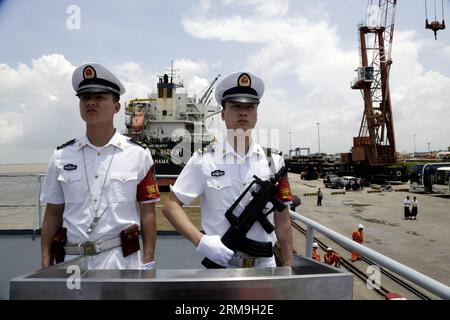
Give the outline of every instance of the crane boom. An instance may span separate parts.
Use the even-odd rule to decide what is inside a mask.
[[[211,83],[208,88],[207,88],[202,96],[199,101],[201,103],[205,103],[209,98],[213,90],[212,90],[214,85],[217,81],[218,79],[221,75],[219,73]],[[208,104],[207,102],[206,104]]]

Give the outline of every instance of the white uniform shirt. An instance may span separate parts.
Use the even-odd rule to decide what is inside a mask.
[[[153,161],[149,150],[130,142],[128,138],[116,132],[107,144],[102,147],[97,147],[91,144],[86,135],[72,144],[55,151],[51,157],[40,201],[55,204],[65,204],[63,216],[63,223],[67,229],[67,242],[75,244],[92,241],[109,239],[119,235],[120,231],[133,224],[140,226],[140,216],[136,201],[137,186],[146,177],[153,165]],[[141,260],[139,251],[124,258],[120,247],[89,257],[87,266],[92,269],[135,269],[139,268]],[[87,230],[94,218],[94,213],[91,207],[98,208],[98,214],[108,207],[97,226],[92,233],[88,234]],[[85,155],[86,165],[86,174],[83,158],[83,149]],[[159,197],[144,202],[150,202],[159,201]],[[89,195],[88,182],[90,186],[92,199]],[[65,256],[67,260],[74,256]],[[106,171],[111,161],[109,172]],[[102,187],[105,180],[104,188],[102,193]]]
[[[417,200],[413,200],[411,201],[412,207],[417,207],[418,205],[418,201]]]
[[[409,208],[411,204],[410,200],[409,200],[405,198],[403,202],[404,207],[408,207]]]
[[[226,211],[254,179],[253,174],[263,180],[268,180],[272,174],[266,156],[262,147],[253,141],[245,158],[240,157],[234,150],[228,142],[223,142],[216,145],[214,149],[203,153],[195,152],[182,171],[171,190],[184,205],[189,205],[199,195],[201,199],[201,219],[202,227],[206,234],[222,236],[231,226],[225,216]],[[247,238],[260,241],[276,243],[275,231],[268,235],[257,221],[247,233]],[[233,212],[238,217],[251,198],[250,191]],[[272,154],[272,160],[277,173],[284,164],[283,158],[277,154]],[[289,190],[289,194],[283,201],[287,204],[291,203],[292,197]],[[269,221],[274,224],[273,213],[268,216]]]

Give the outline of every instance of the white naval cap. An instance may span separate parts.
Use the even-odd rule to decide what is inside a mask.
[[[358,224],[358,229],[364,229],[364,226],[362,224]]]
[[[314,247],[312,248],[318,248],[318,245],[315,241],[312,246]]]
[[[248,72],[235,72],[225,77],[217,86],[215,92],[215,97],[217,102],[222,105],[227,101],[247,103],[255,103],[259,104],[264,92],[264,82],[258,77]]]
[[[119,79],[110,71],[105,67],[97,63],[87,63],[82,65],[75,69],[72,76],[72,85],[75,91],[77,96],[82,93],[89,92],[107,92],[119,95],[121,95],[125,92],[125,88]]]
[[[327,251],[332,251],[332,249],[333,248],[329,247],[328,246]]]

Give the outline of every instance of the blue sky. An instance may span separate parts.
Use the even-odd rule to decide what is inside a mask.
[[[83,133],[83,124],[78,114],[77,100],[71,87],[71,73],[77,65],[90,61],[99,62],[111,68],[123,81],[128,90],[121,100],[145,96],[154,89],[157,75],[163,73],[173,59],[190,93],[199,95],[217,74],[225,75],[234,71],[245,69],[260,75],[266,83],[266,92],[259,110],[258,128],[279,129],[281,146],[285,152],[289,147],[289,131],[292,131],[292,145],[317,149],[316,121],[321,123],[321,150],[331,153],[347,152],[358,131],[363,109],[361,94],[348,88],[359,62],[357,35],[357,25],[365,16],[367,0],[324,1],[252,0],[124,1],[47,1],[9,0],[0,3],[0,163],[46,162],[55,146]],[[424,29],[424,2],[420,0],[398,0],[391,72],[391,89],[393,100],[394,122],[398,151],[413,151],[413,133],[418,151],[425,151],[429,141],[432,149],[443,149],[450,145],[450,130],[448,123],[450,115],[450,37],[447,30],[440,32],[436,42],[431,31]],[[70,30],[66,24],[71,14],[66,11],[73,4],[80,9],[80,29]],[[116,127],[123,128],[123,114],[116,118]],[[428,0],[429,12],[434,2]],[[450,6],[446,0],[446,12]]]

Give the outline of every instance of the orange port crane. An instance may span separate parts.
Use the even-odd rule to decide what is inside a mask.
[[[396,163],[396,151],[389,82],[389,73],[392,62],[391,56],[394,28],[395,13],[397,0],[380,0],[375,2],[370,1],[365,22],[359,25],[359,33],[361,66],[357,68],[357,77],[350,87],[360,90],[364,100],[364,111],[358,136],[353,138],[353,145],[349,161],[373,166],[382,166]]]

